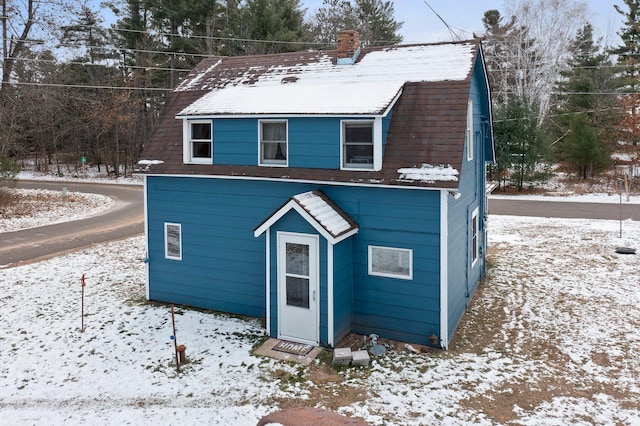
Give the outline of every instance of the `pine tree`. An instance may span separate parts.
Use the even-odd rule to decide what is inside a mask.
[[[640,96],[640,23],[640,0],[623,0],[628,10],[624,10],[618,5],[614,6],[616,11],[626,18],[619,34],[622,40],[622,45],[612,50],[612,53],[618,55],[618,64],[621,71],[618,86],[621,90],[620,107],[624,113],[621,123],[620,137],[636,146],[640,140]]]
[[[360,35],[360,41],[363,46],[372,45],[390,45],[402,42],[402,36],[398,33],[404,23],[395,20],[395,11],[392,1],[372,0],[356,0],[352,3],[348,0],[324,0],[323,5],[311,18],[309,28],[313,41],[321,43],[335,43],[337,32],[344,30],[357,30]]]
[[[623,10],[620,6],[614,5],[615,10],[625,18],[622,29],[619,35],[622,40],[622,45],[616,48],[612,49],[612,53],[619,56],[618,64],[623,66],[627,80],[622,83],[635,92],[638,81],[638,69],[637,65],[640,61],[640,0],[623,0],[629,11]]]
[[[601,141],[596,128],[591,124],[586,116],[582,115],[573,115],[570,119],[570,130],[563,141],[562,148],[565,157],[575,168],[582,179],[586,179],[591,175],[595,174],[609,164],[609,151]]]
[[[249,31],[249,39],[260,41],[246,45],[246,54],[253,54],[276,53],[286,51],[296,51],[304,47],[304,36],[303,23],[304,13],[299,0],[248,0],[243,12]],[[269,41],[273,43],[264,43]]]
[[[538,125],[538,118],[539,112],[534,103],[524,97],[517,97],[509,100],[507,104],[498,108],[495,112],[494,133],[496,153],[496,163],[494,172],[499,176],[510,173],[519,192],[523,190],[525,181],[536,179],[537,169],[545,158],[548,150],[545,134]]]
[[[584,179],[600,171],[608,162],[609,147],[614,143],[614,126],[617,120],[615,105],[616,99],[611,95],[614,78],[611,62],[598,43],[593,40],[593,28],[589,23],[579,31],[571,47],[572,54],[567,63],[568,69],[561,73],[561,80],[556,85],[556,93],[553,98],[554,106],[551,114],[546,121],[547,127],[557,142],[555,146],[558,160],[566,162]],[[578,128],[584,125],[584,129]]]
[[[113,48],[113,44],[107,31],[102,25],[103,21],[96,13],[87,6],[83,5],[79,12],[76,23],[61,27],[62,33],[60,41],[61,46],[66,47],[71,50],[79,50],[84,52],[75,57],[73,61],[86,62],[92,64],[96,64],[108,59],[112,59],[118,56]]]

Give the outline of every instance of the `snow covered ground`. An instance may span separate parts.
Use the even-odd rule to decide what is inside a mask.
[[[115,204],[111,198],[97,194],[86,194],[74,192],[69,192],[64,195],[59,191],[44,190],[8,189],[10,193],[20,193],[22,198],[20,209],[28,210],[30,214],[25,215],[9,211],[2,213],[4,209],[0,209],[0,232],[10,232],[34,227],[86,218],[103,212]]]
[[[625,221],[620,239],[618,221],[574,220],[490,216],[490,272],[468,311],[448,352],[434,351],[418,355],[401,351],[374,358],[369,368],[341,368],[335,378],[311,381],[323,360],[308,368],[250,354],[253,346],[261,342],[265,334],[258,320],[238,318],[179,307],[176,317],[177,339],[186,345],[188,362],[177,373],[174,361],[170,307],[145,302],[144,237],[100,245],[41,262],[0,271],[0,384],[0,424],[63,424],[148,425],[202,424],[255,425],[262,416],[283,406],[315,405],[364,419],[374,425],[577,424],[640,424],[640,256],[615,254],[616,246],[640,247],[640,222]],[[86,273],[84,333],[81,329],[81,276]]]

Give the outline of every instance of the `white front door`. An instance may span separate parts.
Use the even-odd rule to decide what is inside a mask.
[[[278,254],[278,338],[317,345],[319,343],[318,314],[319,293],[318,288],[318,236],[312,235],[277,232]]]

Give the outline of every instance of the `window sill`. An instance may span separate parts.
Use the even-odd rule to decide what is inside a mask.
[[[197,164],[212,165],[212,158],[194,158],[185,162],[184,164]]]

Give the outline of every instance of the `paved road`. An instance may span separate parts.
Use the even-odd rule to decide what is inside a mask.
[[[95,244],[124,238],[142,233],[144,229],[143,204],[143,191],[141,185],[119,185],[63,182],[19,181],[16,187],[28,189],[34,188],[60,190],[65,186],[68,191],[94,193],[108,196],[115,200],[115,205],[101,214],[85,219],[0,234],[0,267],[14,266],[31,261],[45,259],[59,254]]]
[[[551,201],[540,201],[509,199],[493,199],[489,198],[489,214],[543,217],[596,219],[618,220],[622,217],[623,220],[631,219],[636,221],[640,221],[640,204],[628,204],[623,202],[621,207],[620,204],[571,202]]]
[[[41,188],[61,191],[64,186],[70,191],[94,193],[105,195],[114,199],[116,204],[104,213],[90,218],[52,225],[6,233],[0,233],[0,267],[14,266],[31,261],[45,259],[56,255],[103,242],[125,238],[142,233],[144,229],[142,185],[120,185],[80,183],[29,181],[19,181],[17,188]],[[586,203],[508,199],[489,199],[489,214],[545,217],[600,219],[619,220],[621,216],[621,204]],[[640,221],[640,204],[628,204],[622,203],[622,220],[630,219]]]

